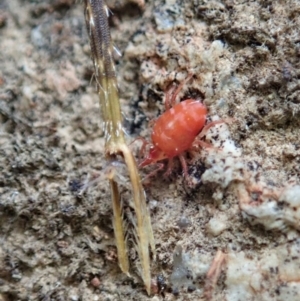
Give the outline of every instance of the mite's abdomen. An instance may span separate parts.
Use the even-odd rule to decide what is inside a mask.
[[[198,101],[193,99],[188,99],[177,104],[163,114],[157,119],[153,128],[152,137],[153,144],[160,149],[170,158],[174,157],[180,154],[190,148],[195,138],[204,126],[206,121],[207,111],[206,106]]]

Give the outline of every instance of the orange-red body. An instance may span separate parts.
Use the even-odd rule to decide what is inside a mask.
[[[141,167],[146,166],[152,163],[165,159],[171,159],[176,156],[180,156],[185,151],[191,147],[196,137],[204,127],[206,121],[207,109],[203,103],[193,99],[188,99],[175,105],[160,116],[155,122],[152,133],[152,142],[153,144],[150,148],[149,152],[144,160],[140,164]]]

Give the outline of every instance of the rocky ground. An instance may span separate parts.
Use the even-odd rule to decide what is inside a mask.
[[[187,157],[192,184],[182,177],[181,168],[178,161],[170,178],[164,179],[160,173],[145,187],[153,225],[157,254],[152,264],[153,294],[149,298],[135,269],[136,254],[131,252],[132,279],[123,274],[118,267],[111,220],[112,214],[109,188],[106,182],[96,180],[106,166],[104,155],[104,140],[95,85],[92,80],[93,68],[84,17],[84,4],[70,0],[36,1],[5,0],[0,3],[0,295],[0,301],[21,300],[228,300],[299,300],[300,226],[300,118],[300,5],[298,0],[276,1],[222,1],[178,0],[152,1],[134,0],[106,1],[113,14],[110,20],[112,39],[122,54],[116,61],[121,100],[129,142],[139,136],[150,139],[151,121],[164,112],[164,97],[169,88],[183,82],[190,73],[194,75],[178,95],[178,101],[190,97],[203,100],[209,111],[208,122],[221,119],[225,122],[211,128],[204,139],[214,147],[190,152]],[[150,167],[140,171],[143,176],[150,172]]]

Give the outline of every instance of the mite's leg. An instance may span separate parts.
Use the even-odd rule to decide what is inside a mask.
[[[150,181],[150,178],[154,177],[157,173],[163,169],[165,165],[162,163],[157,163],[156,161],[156,164],[158,167],[147,175],[146,177],[142,179],[142,181],[144,184],[148,184]],[[147,182],[148,180],[149,182]]]
[[[173,95],[176,88],[176,87],[173,83],[168,89],[165,95],[165,111],[169,110],[172,106],[172,95]]]
[[[189,74],[187,78],[175,89],[174,85],[171,86],[166,93],[165,104],[165,109],[167,110],[174,106],[176,103],[176,99],[178,95],[184,86],[193,76],[193,74]]]
[[[215,120],[217,121],[213,121],[204,126],[204,127],[201,132],[198,136],[199,139],[203,138],[207,133],[211,127],[216,126],[214,125],[225,123],[225,121],[223,120]]]
[[[206,125],[204,127],[201,132],[198,136],[200,139],[204,137],[206,135],[210,128],[216,125],[225,123],[226,124],[230,124],[236,120],[233,118],[225,118],[227,119],[223,119],[210,122]]]
[[[195,139],[194,143],[193,141],[192,149],[195,149],[195,146],[198,146],[202,148],[209,149],[218,149],[216,148],[211,144],[203,141],[199,139]]]
[[[131,145],[137,141],[142,141],[142,145],[139,151],[139,153],[138,158],[140,162],[142,157],[143,158],[145,155],[147,145],[151,144],[146,139],[142,137],[139,137],[135,139],[129,144]]]
[[[189,178],[188,169],[185,157],[184,158],[184,154],[183,156],[182,154],[178,156],[182,166],[183,172],[184,177],[188,179]]]
[[[173,167],[173,158],[172,158],[168,160],[168,163],[166,172],[164,173],[164,177],[169,177],[172,171]]]

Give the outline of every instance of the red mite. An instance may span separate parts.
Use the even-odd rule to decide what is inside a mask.
[[[207,109],[205,105],[199,101],[194,99],[187,99],[166,110],[155,122],[151,136],[152,140],[152,143],[146,156],[139,165],[141,168],[151,164],[165,159],[169,159],[168,169],[165,174],[168,175],[171,171],[173,158],[178,156],[182,165],[184,174],[187,178],[188,174],[187,165],[183,153],[188,150],[197,145],[209,147],[210,145],[196,138],[202,129],[206,133],[211,126],[219,122],[219,121],[210,123],[204,128],[207,115]],[[174,103],[177,95],[182,88],[182,87],[191,77],[190,75],[176,90],[169,101],[170,95],[168,92],[166,96],[166,108],[167,108]],[[148,143],[144,140],[141,152],[144,153],[145,147]],[[159,170],[163,168],[163,164],[162,163],[158,169]],[[157,171],[156,169],[151,175]]]

